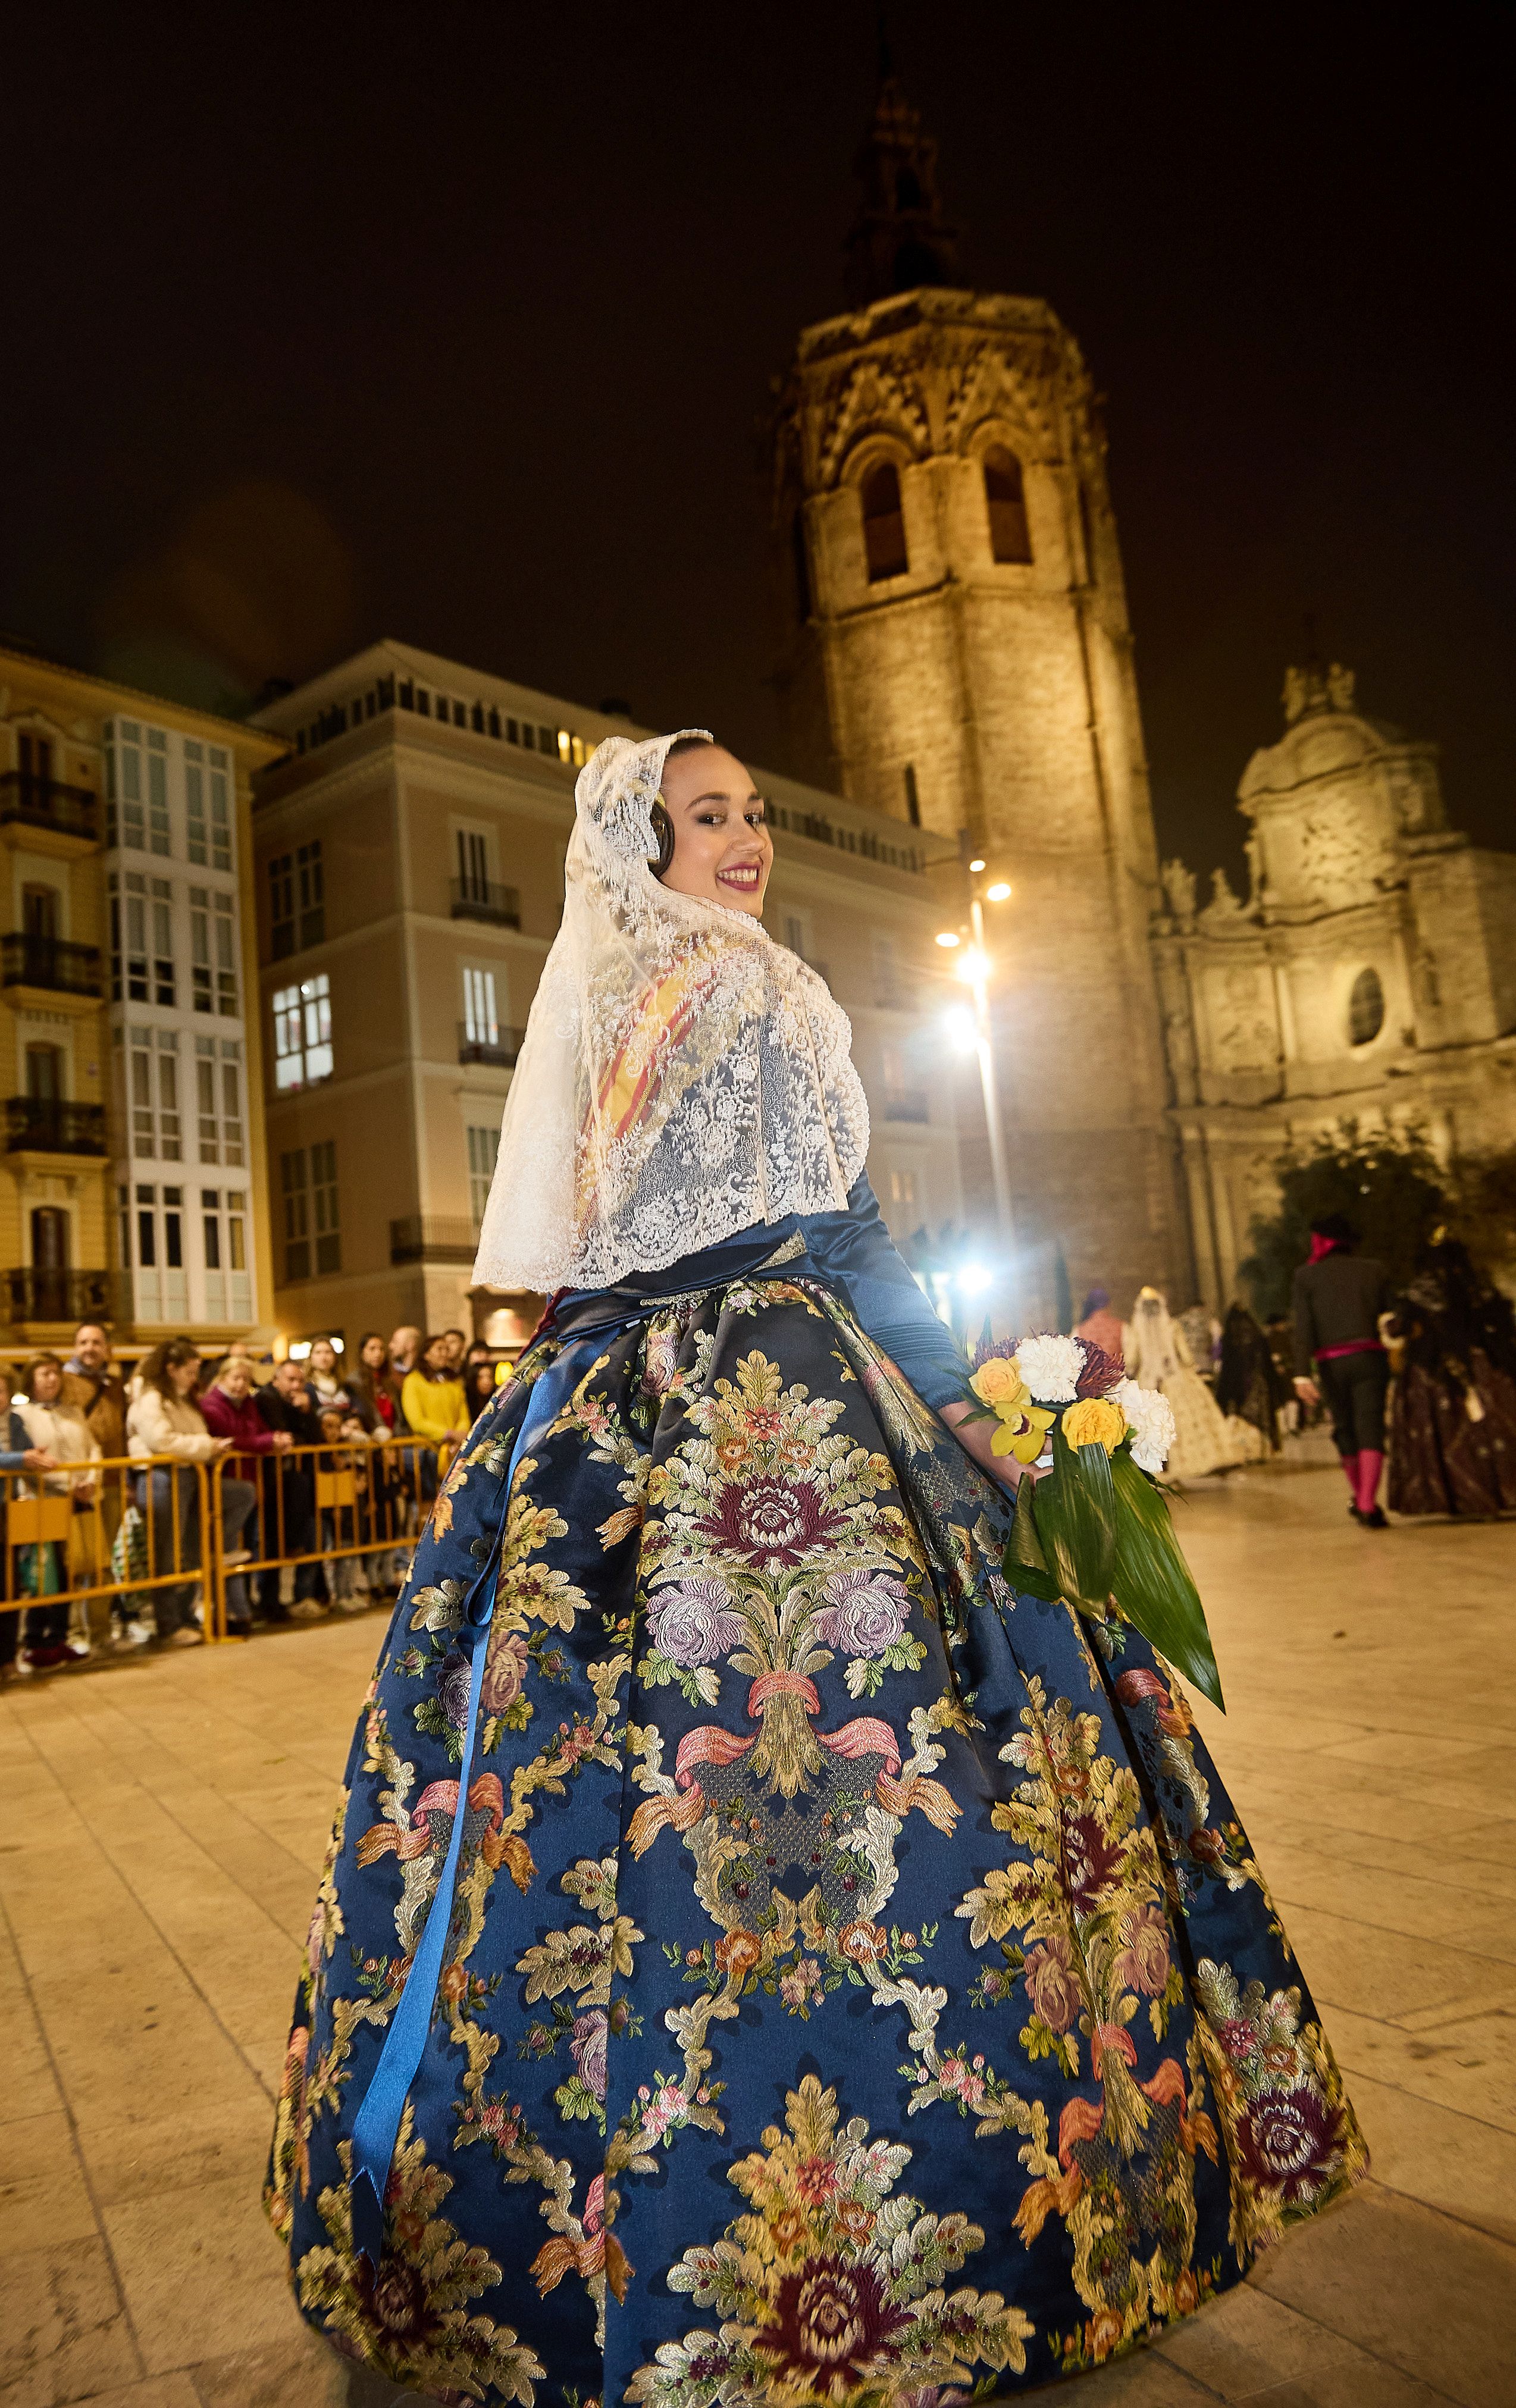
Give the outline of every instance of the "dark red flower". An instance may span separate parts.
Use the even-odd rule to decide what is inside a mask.
[[[1311,2088],[1302,2086],[1284,2091],[1266,2091],[1249,2102],[1238,2123],[1239,2156],[1245,2175],[1260,2187],[1277,2188],[1284,2205],[1294,2205],[1316,2199],[1342,2148],[1342,2114]]]
[[[820,1490],[810,1481],[787,1481],[769,1474],[745,1483],[729,1482],[723,1487],[715,1508],[698,1526],[719,1546],[772,1570],[799,1564],[804,1556],[841,1534],[846,1526],[845,1515],[828,1504]]]
[[[1112,1355],[1088,1340],[1080,1338],[1079,1343],[1085,1350],[1085,1364],[1076,1384],[1076,1397],[1080,1398],[1104,1396],[1125,1376],[1124,1361],[1120,1355]]]
[[[890,2344],[911,2318],[887,2297],[879,2274],[869,2265],[849,2265],[835,2255],[811,2259],[781,2280],[772,2323],[760,2331],[757,2346],[775,2362],[778,2374],[806,2378],[815,2389],[840,2399],[856,2387],[872,2360],[899,2354]]]
[[[1121,1849],[1105,1839],[1095,1817],[1089,1813],[1067,1816],[1063,1825],[1064,1864],[1071,1903],[1076,1913],[1084,1916],[1093,1912],[1101,1895],[1121,1862]]]
[[[367,2257],[358,2258],[358,2288],[371,2321],[397,2354],[409,2354],[421,2346],[435,2331],[438,2320],[429,2303],[426,2283],[419,2270],[405,2259],[387,2253],[383,2256],[377,2276],[371,2273]]]

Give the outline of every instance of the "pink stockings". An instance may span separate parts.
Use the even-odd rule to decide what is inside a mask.
[[[1376,1506],[1384,1460],[1382,1452],[1364,1448],[1359,1453],[1339,1457],[1355,1505],[1360,1512],[1370,1513]]]

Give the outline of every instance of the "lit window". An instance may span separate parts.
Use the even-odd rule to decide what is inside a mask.
[[[465,1033],[469,1043],[495,1046],[498,1041],[498,1025],[494,971],[467,968],[464,971]]]
[[[889,1172],[890,1199],[893,1204],[914,1206],[918,1202],[917,1173],[913,1169],[895,1168]]]
[[[309,1085],[332,1075],[334,1062],[328,976],[325,973],[274,993],[275,1089],[282,1092]]]
[[[471,1219],[476,1232],[482,1225],[492,1184],[498,1146],[499,1131],[497,1125],[469,1125],[467,1130],[468,1156]]]

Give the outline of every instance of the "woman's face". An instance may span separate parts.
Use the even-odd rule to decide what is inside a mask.
[[[31,1385],[35,1400],[45,1405],[52,1403],[57,1398],[61,1387],[61,1374],[58,1365],[51,1363],[39,1363],[35,1367]]]
[[[312,1342],[310,1358],[310,1369],[325,1376],[335,1373],[337,1363],[336,1352],[330,1341],[323,1338]]]
[[[190,1395],[197,1384],[202,1361],[198,1354],[193,1354],[187,1361],[170,1366],[169,1376],[175,1393],[181,1397]]]
[[[248,1395],[251,1383],[251,1373],[249,1364],[239,1356],[230,1356],[223,1368],[216,1382],[219,1387],[235,1401],[241,1401]]]
[[[375,1336],[369,1338],[364,1345],[360,1359],[365,1366],[375,1370],[381,1369],[385,1366],[388,1350],[382,1337]]]
[[[759,917],[772,862],[772,846],[762,802],[745,767],[723,748],[711,743],[667,762],[660,793],[674,830],[674,857],[661,882],[672,890]]]
[[[424,1369],[434,1375],[441,1372],[447,1366],[448,1349],[446,1340],[437,1339],[426,1348],[423,1360]]]

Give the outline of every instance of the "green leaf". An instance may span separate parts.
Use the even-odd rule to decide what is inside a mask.
[[[1015,1590],[1047,1602],[1058,1602],[1063,1593],[1059,1581],[1046,1570],[1015,1561],[1008,1549],[1003,1562],[1003,1576]]]
[[[1071,1449],[1059,1422],[1052,1428],[1053,1469],[1037,1485],[1032,1510],[1048,1563],[1070,1602],[1104,1613],[1110,1597],[1116,1541],[1116,1502],[1108,1459],[1103,1447]]]
[[[1127,1620],[1186,1678],[1224,1713],[1220,1681],[1201,1600],[1177,1540],[1165,1499],[1122,1446],[1109,1464],[1116,1503],[1116,1554],[1110,1590]]]
[[[1032,1504],[1032,1491],[1037,1484],[1029,1476],[1023,1476],[1018,1484],[1013,1525],[1007,1555],[1007,1571],[1011,1562],[1047,1571],[1047,1558],[1037,1533]]]

